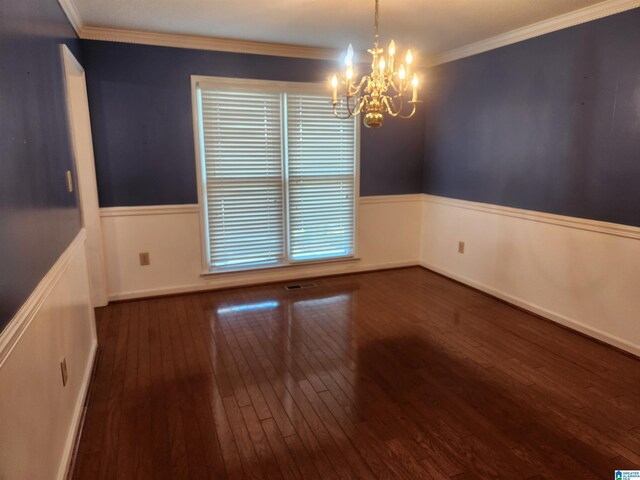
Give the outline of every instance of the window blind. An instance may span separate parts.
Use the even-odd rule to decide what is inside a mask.
[[[200,128],[202,139],[201,146],[204,163],[206,196],[206,210],[210,267],[217,268],[239,267],[282,262],[284,258],[284,214],[282,152],[281,147],[281,95],[277,93],[246,91],[229,91],[213,89],[199,89]]]
[[[354,244],[355,155],[355,120],[344,121],[336,119],[328,105],[326,95],[311,95],[287,94],[288,186],[289,216],[289,259],[296,261],[348,256],[353,254]]]
[[[242,86],[229,85],[229,81],[212,79],[194,83],[194,90],[197,112],[194,116],[201,177],[201,208],[203,215],[207,268],[212,271],[249,269],[352,256],[355,249],[355,205],[357,182],[356,142],[357,124],[355,120],[343,121],[333,116],[330,100],[321,88],[293,84],[289,92],[288,84],[241,80]]]

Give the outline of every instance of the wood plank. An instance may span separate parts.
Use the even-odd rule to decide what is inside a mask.
[[[315,280],[318,288],[289,292],[277,284],[118,303],[96,310],[100,352],[73,479],[351,479],[537,479],[610,478],[615,468],[640,470],[640,361],[418,267]]]

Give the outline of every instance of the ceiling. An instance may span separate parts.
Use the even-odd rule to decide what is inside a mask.
[[[184,34],[341,49],[352,42],[357,49],[366,49],[372,42],[374,0],[110,0],[73,0],[84,25],[94,27],[105,27],[167,33]],[[602,0],[380,0],[380,35],[384,44],[393,37],[400,46],[409,45],[416,48],[424,57],[438,56],[455,49],[547,19],[602,2]]]

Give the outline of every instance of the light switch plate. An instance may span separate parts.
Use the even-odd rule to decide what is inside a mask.
[[[66,173],[66,175],[67,189],[69,193],[73,192],[73,176],[71,170],[67,170]]]
[[[63,387],[67,385],[68,379],[68,373],[66,359],[64,357],[60,363],[62,379]]]
[[[139,255],[140,265],[142,266],[146,266],[150,265],[150,256],[148,252],[140,252]]]

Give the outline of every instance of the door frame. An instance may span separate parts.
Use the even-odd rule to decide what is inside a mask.
[[[84,69],[68,47],[64,43],[61,47],[67,109],[67,116],[76,171],[76,185],[83,226],[86,232],[86,252],[92,307],[108,305],[108,286],[97,185],[86,82]]]

